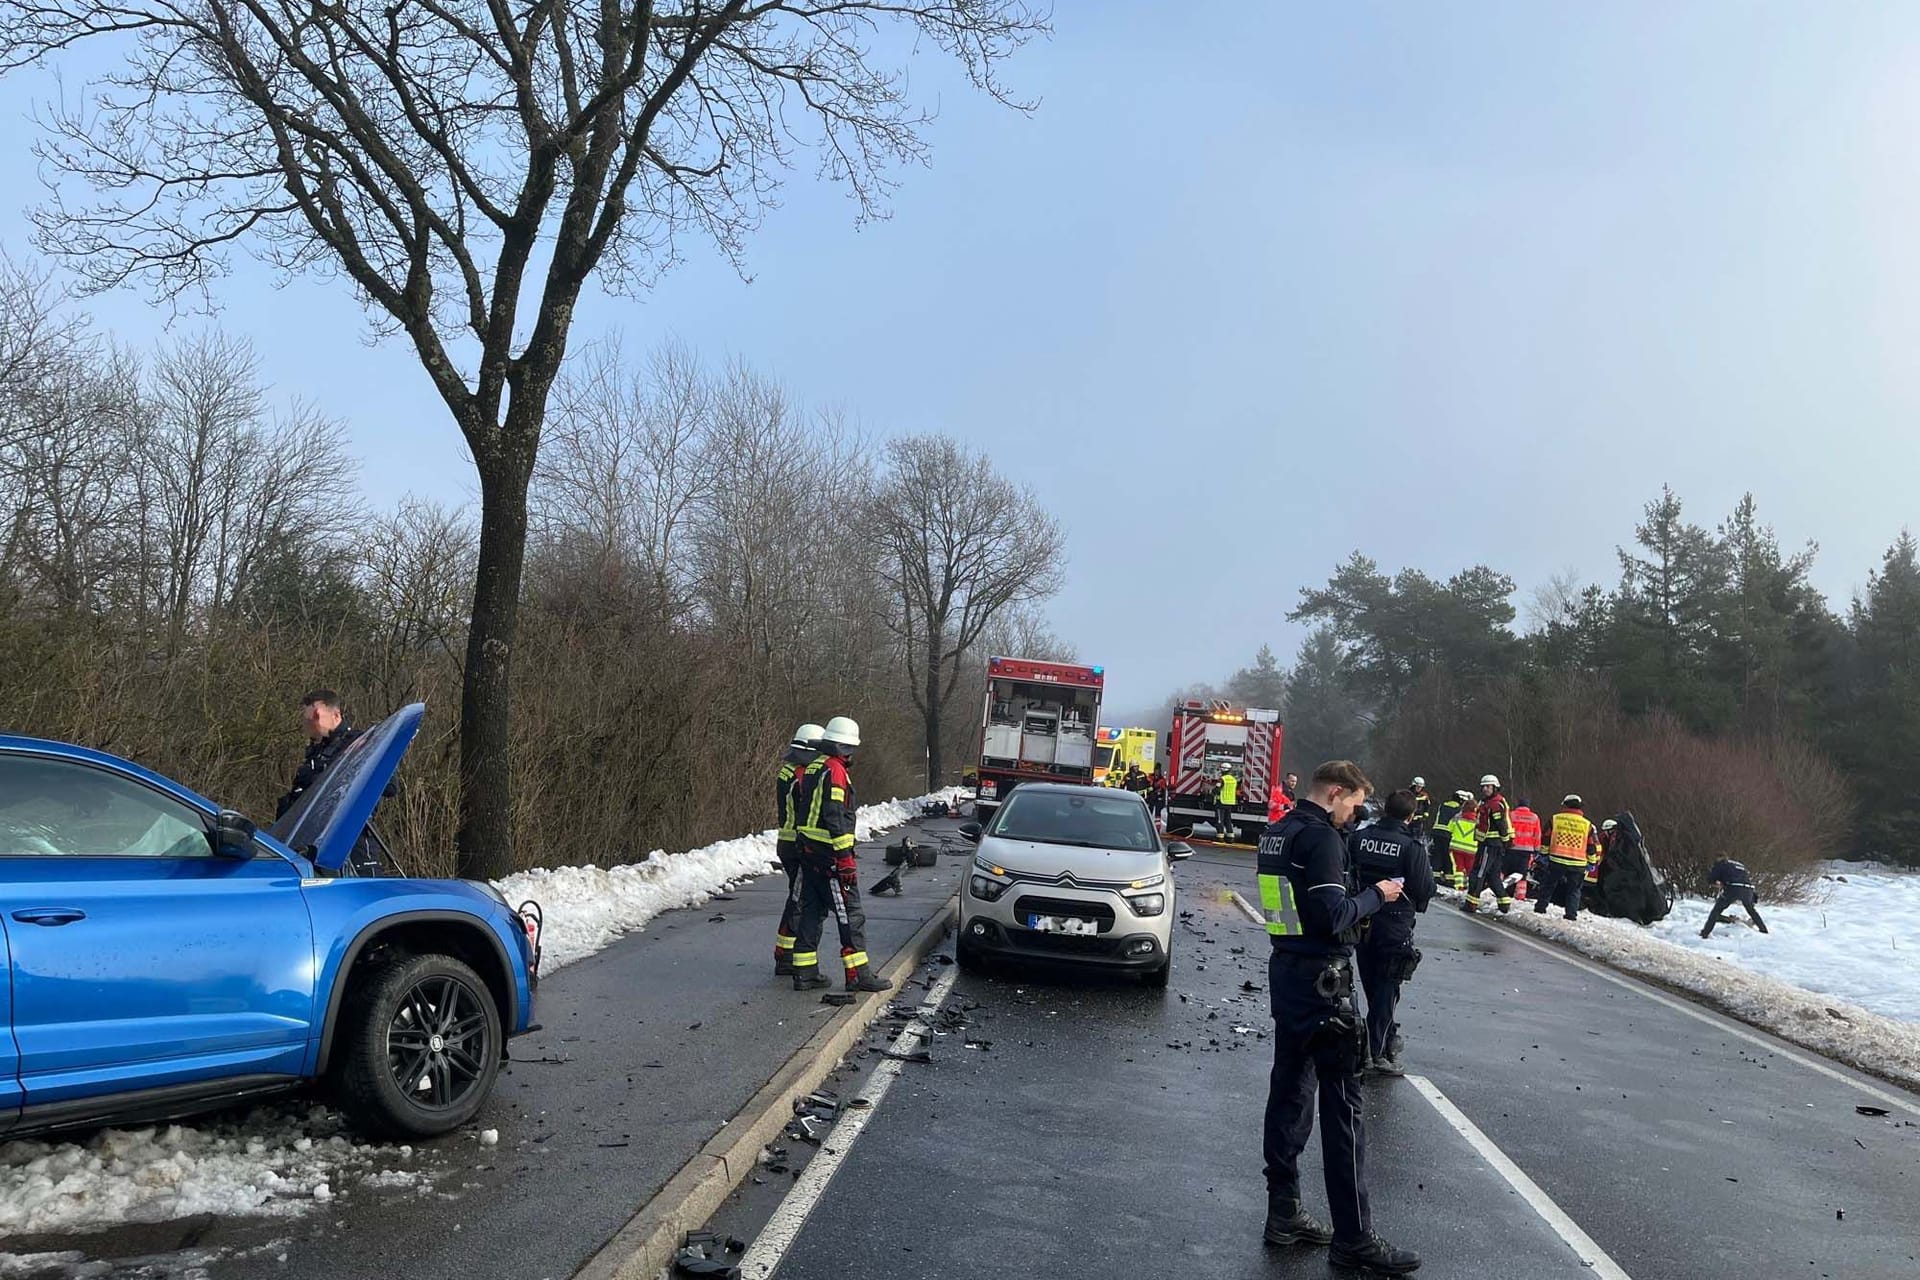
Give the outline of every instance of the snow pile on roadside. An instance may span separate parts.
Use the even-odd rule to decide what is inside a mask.
[[[1679,945],[1810,991],[1833,995],[1890,1018],[1920,1023],[1920,872],[1866,863],[1830,862],[1822,865],[1811,902],[1799,904],[1759,904],[1770,933],[1747,928],[1745,912],[1736,906],[1707,940],[1699,937],[1713,899],[1683,898],[1676,903],[1672,914],[1649,928],[1651,933]]]
[[[1766,975],[1751,972],[1654,935],[1629,923],[1586,915],[1570,923],[1556,910],[1542,916],[1518,905],[1505,921],[1552,939],[1617,968],[1699,996],[1737,1018],[1800,1045],[1913,1088],[1920,1088],[1920,1026],[1885,1017],[1849,1002],[1811,992]]]
[[[663,911],[699,905],[743,881],[777,870],[776,832],[769,830],[678,853],[655,850],[641,862],[612,867],[563,867],[519,872],[496,883],[514,905],[530,897],[540,903],[545,917],[541,964],[546,973],[594,954],[624,934],[640,929]],[[953,787],[927,796],[862,806],[856,820],[856,837],[865,840],[920,816],[920,806],[928,800],[956,800],[962,791]]]
[[[414,1158],[413,1148],[370,1144],[350,1137],[336,1114],[321,1106],[297,1110],[260,1109],[240,1121],[101,1131],[84,1142],[0,1141],[0,1237],[82,1230],[129,1222],[158,1222],[199,1214],[267,1216],[302,1212],[371,1177],[383,1188],[426,1185],[429,1173],[404,1166]]]

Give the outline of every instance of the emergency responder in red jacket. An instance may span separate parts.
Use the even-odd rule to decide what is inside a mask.
[[[1513,883],[1516,875],[1522,881],[1531,874],[1543,848],[1543,825],[1537,813],[1531,809],[1529,800],[1523,798],[1511,811],[1509,817],[1512,830],[1512,839],[1505,858],[1503,879]]]
[[[1470,914],[1477,910],[1482,892],[1489,888],[1494,890],[1501,913],[1511,909],[1511,898],[1504,883],[1504,862],[1506,850],[1512,839],[1511,811],[1509,803],[1501,792],[1498,776],[1488,773],[1480,781],[1481,798],[1476,825],[1478,839],[1477,854],[1463,907]]]
[[[892,984],[872,973],[864,936],[864,912],[860,903],[855,856],[856,796],[847,765],[860,743],[859,725],[848,717],[835,717],[826,724],[820,743],[821,754],[801,773],[795,788],[796,829],[801,863],[801,906],[792,961],[794,989],[803,991],[832,985],[818,970],[818,948],[829,909],[834,914],[840,933],[842,959],[848,992],[886,991]]]
[[[782,756],[776,775],[777,856],[788,883],[788,894],[777,928],[775,951],[775,974],[790,975],[800,906],[799,858],[794,790],[799,774],[816,758],[824,727],[808,722],[800,726]]]

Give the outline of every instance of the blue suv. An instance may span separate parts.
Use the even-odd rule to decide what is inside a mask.
[[[325,1084],[357,1127],[380,1136],[426,1136],[449,1131],[474,1117],[493,1087],[510,1036],[529,1031],[538,966],[538,907],[514,908],[488,883],[359,874],[374,835],[368,821],[418,728],[424,708],[415,703],[362,734],[269,831],[138,765],[78,746],[0,735],[0,1134],[165,1119],[313,1084]]]

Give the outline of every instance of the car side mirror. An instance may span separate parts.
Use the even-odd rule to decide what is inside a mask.
[[[983,830],[979,822],[968,822],[961,825],[958,830],[961,837],[976,844],[982,839]]]
[[[257,829],[254,823],[241,813],[231,810],[222,810],[216,817],[208,837],[214,854],[219,857],[240,860],[252,859],[256,853],[254,838]]]
[[[1166,850],[1169,861],[1180,861],[1192,858],[1195,852],[1192,847],[1185,843],[1176,841],[1168,844]]]

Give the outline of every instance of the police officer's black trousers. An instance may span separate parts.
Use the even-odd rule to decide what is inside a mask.
[[[1312,1132],[1317,1097],[1327,1198],[1336,1241],[1356,1243],[1372,1233],[1365,1181],[1365,1128],[1358,1068],[1330,1037],[1309,1049],[1308,1040],[1328,1015],[1338,1011],[1338,1002],[1315,993],[1315,978],[1326,966],[1326,959],[1275,950],[1269,964],[1270,999],[1276,1025],[1275,1051],[1264,1125],[1265,1172],[1270,1202],[1294,1203],[1299,1201],[1298,1159]]]
[[[1535,913],[1544,914],[1548,907],[1563,890],[1565,895],[1565,917],[1569,920],[1576,920],[1584,887],[1585,866],[1566,864],[1550,859],[1544,865],[1544,878],[1539,898],[1534,907]]]
[[[1402,957],[1412,946],[1410,934],[1404,936],[1390,932],[1382,936],[1377,916],[1374,930],[1366,942],[1358,946],[1356,957],[1361,985],[1365,995],[1369,1056],[1374,1059],[1387,1057],[1387,1046],[1396,1024],[1397,1005],[1402,984],[1388,975],[1398,970]]]
[[[1764,934],[1769,931],[1757,911],[1755,890],[1749,885],[1735,885],[1724,888],[1711,911],[1702,932],[1703,937],[1710,936],[1713,929],[1721,920],[1725,912],[1735,904],[1741,905],[1756,928]]]

